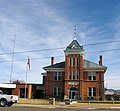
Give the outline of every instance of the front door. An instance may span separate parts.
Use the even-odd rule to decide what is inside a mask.
[[[78,98],[78,89],[76,88],[72,88],[70,89],[69,98],[73,100],[79,99]]]
[[[72,90],[71,89],[70,95],[70,99],[76,100],[74,99],[76,99],[76,91]]]

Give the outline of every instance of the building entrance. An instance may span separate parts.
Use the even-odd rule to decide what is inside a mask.
[[[74,87],[72,87],[71,89],[70,87],[69,98],[73,100],[79,99],[78,98],[78,89]]]

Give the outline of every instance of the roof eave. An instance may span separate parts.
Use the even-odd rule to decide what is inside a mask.
[[[64,71],[65,71],[65,68],[46,68],[43,70],[48,71],[61,71],[59,70]]]
[[[105,73],[105,69],[103,68],[97,68],[93,67],[91,68],[83,68],[84,71],[92,71],[90,70],[95,71],[104,71]]]

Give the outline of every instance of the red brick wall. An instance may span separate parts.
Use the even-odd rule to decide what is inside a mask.
[[[104,98],[104,72],[97,72],[96,75],[96,80],[94,81],[89,81],[88,78],[88,73],[87,71],[83,71],[86,69],[83,69],[84,61],[84,59],[82,55],[66,55],[65,58],[65,74],[63,74],[63,80],[61,81],[54,81],[53,78],[53,72],[47,72],[47,75],[45,79],[43,80],[45,80],[44,84],[45,82],[46,96],[53,96],[53,88],[57,86],[61,86],[63,88],[64,96],[68,96],[69,98],[69,92],[68,90],[72,87],[78,87],[76,88],[80,89],[80,95],[78,96],[85,98],[87,98],[88,94],[88,87],[96,87],[96,99],[99,99],[99,90],[101,86],[102,90],[102,95]],[[69,80],[69,71],[72,70],[79,70],[80,74],[80,76],[79,80]],[[72,56],[73,57],[79,57],[80,66],[78,67],[69,67],[69,65],[70,59],[68,59]],[[75,82],[79,82],[79,84],[77,85],[73,85],[67,84],[71,81]],[[101,77],[100,75],[101,73]]]
[[[18,95],[19,98],[20,96],[20,88],[25,88],[25,84],[16,84],[16,88],[12,90],[12,94],[14,95]],[[28,88],[28,98],[31,98],[32,96],[32,85],[28,84],[26,88]]]
[[[54,80],[53,76],[54,72],[47,72],[46,80],[45,84],[46,96],[53,96],[53,89],[58,86],[59,87],[63,88],[62,89],[63,92],[64,90],[64,86],[63,82],[64,78],[64,73],[62,73],[62,80],[58,81]]]
[[[84,79],[83,86],[81,87],[85,87],[81,89],[83,89],[83,97],[89,96],[88,95],[88,87],[96,87],[96,99],[99,99],[99,91],[100,89],[99,90],[100,86],[100,73],[101,73],[101,79],[102,91],[102,95],[104,98],[104,72],[99,72],[96,73],[96,80],[94,81],[90,81],[86,78],[88,78],[88,72],[84,72]]]

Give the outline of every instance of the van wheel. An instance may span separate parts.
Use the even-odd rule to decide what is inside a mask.
[[[6,105],[9,107],[10,107],[14,104],[11,102],[10,102]]]
[[[1,107],[5,107],[7,104],[7,100],[5,99],[1,99],[0,101],[0,105]]]

